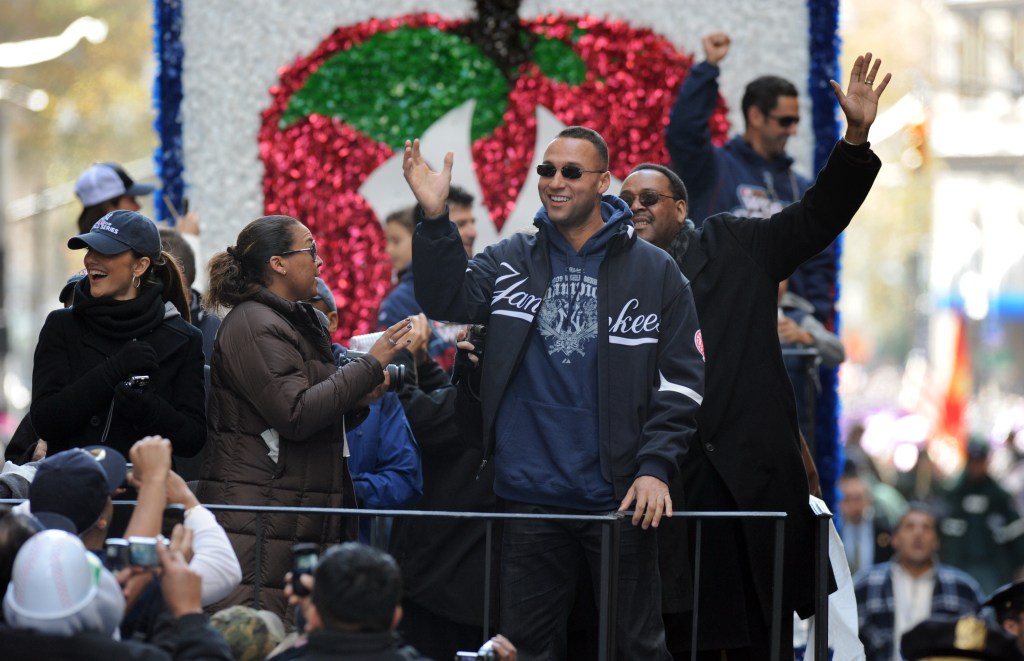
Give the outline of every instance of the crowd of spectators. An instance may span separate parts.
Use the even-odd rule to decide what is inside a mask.
[[[591,658],[604,527],[577,518],[618,511],[625,518],[617,539],[617,658],[687,658],[743,660],[794,656],[790,631],[772,640],[772,590],[781,590],[783,610],[807,615],[813,594],[810,495],[819,491],[806,433],[812,428],[817,367],[842,363],[843,345],[830,330],[835,266],[831,245],[866,197],[879,166],[866,138],[886,83],[870,53],[856,60],[846,89],[832,82],[848,127],[816,183],[795,173],[784,146],[800,120],[796,86],[770,75],[751,81],[743,100],[744,132],[713,148],[707,126],[731,38],[718,32],[704,39],[705,55],[681,88],[664,137],[673,165],[638,164],[612,195],[607,143],[588,127],[569,127],[547,146],[539,167],[537,230],[474,254],[473,197],[451,183],[451,156],[434,172],[410,140],[402,164],[417,206],[397,211],[384,222],[396,285],[380,305],[380,330],[359,353],[337,341],[338,312],[311,229],[289,215],[256,218],[199,270],[192,239],[143,216],[136,198],[154,192],[111,162],[83,172],[75,189],[83,205],[78,233],[66,245],[85,250],[82,271],[69,278],[41,332],[35,356],[31,409],[6,449],[0,494],[21,502],[0,512],[1,649],[5,658],[254,659],[451,659],[457,654],[496,659]],[[988,475],[988,446],[972,441],[963,477],[931,505],[912,503],[890,517],[872,507],[875,478],[852,466],[843,479],[838,526],[854,582],[863,655],[868,661],[931,658],[1020,659],[1024,648],[1024,584],[1012,582],[1024,556],[1024,526],[1013,499]],[[783,586],[772,585],[766,523],[726,520],[705,526],[700,620],[691,629],[696,524],[671,526],[672,509],[786,511]],[[473,518],[343,516],[291,507],[519,514],[491,528]],[[811,363],[783,360],[786,349],[810,350]]]

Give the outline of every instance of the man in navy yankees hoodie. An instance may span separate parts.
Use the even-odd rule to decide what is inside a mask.
[[[634,508],[633,525],[622,526],[616,640],[621,658],[668,659],[662,621],[655,527],[673,511],[667,485],[686,458],[703,392],[703,345],[689,285],[667,254],[637,239],[626,204],[606,193],[610,182],[607,146],[599,134],[585,127],[569,127],[548,145],[538,169],[542,209],[535,218],[536,235],[517,234],[468,260],[444,206],[453,158],[448,154],[442,172],[431,171],[420,155],[418,141],[405,145],[405,176],[425,216],[415,233],[413,265],[417,299],[431,318],[488,325],[488,355],[480,384],[487,458],[495,462],[495,490],[510,512],[549,514],[594,514]],[[518,520],[505,525],[502,548],[500,628],[516,643],[521,659],[565,658],[565,623],[575,597],[574,579],[584,561],[596,577],[600,575],[601,523]]]
[[[787,140],[796,134],[800,120],[798,90],[790,81],[774,76],[762,76],[747,84],[741,103],[745,125],[742,132],[720,147],[712,145],[709,121],[719,102],[719,65],[730,51],[731,39],[726,33],[712,33],[703,38],[705,60],[693,66],[680,88],[665,133],[665,143],[674,169],[686,184],[691,198],[689,207],[690,217],[699,229],[707,217],[726,212],[738,217],[768,218],[802,197],[812,182],[793,170],[794,159],[786,152]],[[826,326],[830,324],[834,311],[836,270],[834,249],[831,245],[806,260],[791,276],[790,289],[812,303],[815,317]]]

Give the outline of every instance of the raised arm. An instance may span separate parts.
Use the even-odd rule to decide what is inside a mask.
[[[788,278],[799,265],[825,248],[845,229],[867,196],[881,163],[867,144],[870,128],[877,115],[878,100],[891,78],[889,73],[880,81],[875,81],[881,64],[868,53],[858,57],[851,70],[849,85],[845,93],[835,81],[831,83],[848,123],[844,140],[837,144],[824,168],[818,173],[815,183],[800,200],[767,219],[737,219],[727,224],[728,229],[762,267],[778,281]]]
[[[681,176],[691,191],[702,190],[709,187],[715,173],[709,121],[718,103],[718,65],[728,53],[731,41],[729,35],[720,32],[707,35],[703,40],[705,60],[692,68],[680,87],[676,101],[670,112],[669,122],[665,134],[665,141],[673,169]]]
[[[847,121],[845,141],[857,145],[867,142],[869,129],[877,115],[878,101],[891,79],[891,73],[886,73],[881,81],[876,80],[881,64],[881,59],[872,60],[872,54],[868,52],[857,58],[851,70],[849,83],[845,94],[837,81],[829,81]]]
[[[731,44],[731,38],[726,32],[715,32],[707,35],[702,39],[702,43],[705,54],[705,61],[709,64],[717,66],[727,55]]]
[[[445,157],[443,167],[440,172],[432,170],[421,155],[419,138],[411,141],[407,140],[405,144],[403,166],[403,170],[406,181],[421,207],[426,218],[437,218],[445,211],[451,180],[451,175],[453,160],[453,152],[448,152]]]

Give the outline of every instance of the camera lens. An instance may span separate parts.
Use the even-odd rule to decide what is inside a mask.
[[[390,382],[389,391],[397,391],[403,386],[406,374],[406,366],[403,364],[388,364],[386,367]]]

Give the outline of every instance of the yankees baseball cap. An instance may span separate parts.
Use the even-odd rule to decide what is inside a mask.
[[[100,218],[87,233],[72,237],[67,244],[68,248],[75,250],[85,248],[91,248],[104,255],[112,255],[121,253],[130,249],[159,263],[162,246],[158,228],[151,219],[135,211],[115,210]]]

